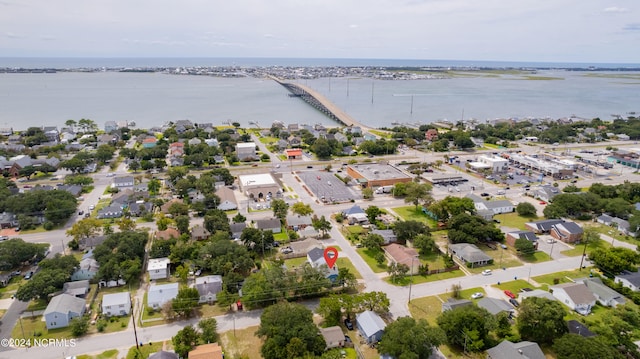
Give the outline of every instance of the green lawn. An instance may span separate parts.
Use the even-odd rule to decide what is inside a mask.
[[[387,268],[385,264],[378,264],[375,259],[375,257],[374,257],[377,252],[364,248],[358,248],[356,250],[370,267],[375,273],[378,273],[385,272]]]
[[[299,257],[297,258],[286,259],[284,262],[287,268],[287,269],[291,270],[301,266],[308,261],[306,257]]]
[[[134,346],[130,348],[127,354],[126,359],[131,359],[148,358],[152,354],[162,349],[163,343],[148,343],[143,345],[138,348]]]
[[[114,349],[110,350],[108,350],[97,355],[81,355],[77,356],[77,359],[116,359],[118,356],[118,350]]]
[[[611,243],[601,240],[594,243],[588,243],[586,248],[587,254],[591,251],[597,249],[606,249],[611,247]],[[573,249],[562,251],[561,253],[567,256],[579,256],[583,254],[585,249],[584,244],[577,244]]]
[[[362,279],[362,276],[349,259],[345,258],[338,258],[337,262],[336,263],[339,269],[340,268],[348,268],[350,273],[354,274],[356,279]]]
[[[494,285],[492,286],[499,289],[502,291],[506,290],[510,290],[512,292],[517,295],[517,293],[521,291],[521,289],[526,288],[531,288],[534,286],[533,285],[527,282],[526,279],[517,279],[519,280],[515,280],[507,282],[503,282],[499,284]]]
[[[277,233],[273,234],[274,240],[279,242],[282,243],[280,244],[289,242],[289,240],[288,233],[285,231],[280,232],[282,233]]]
[[[591,222],[586,224],[586,225],[595,229],[598,233],[606,235],[612,237],[616,240],[622,241],[633,244],[638,244],[636,240],[629,236],[626,236],[616,229],[599,223],[591,223]]]
[[[534,216],[532,217],[526,217],[520,216],[515,212],[510,213],[495,215],[494,218],[500,221],[500,226],[515,228],[522,230],[526,228],[524,223],[536,221],[539,218]]]
[[[558,284],[567,283],[571,282],[570,278],[571,279],[581,278],[589,276],[590,270],[586,269],[581,270],[583,271],[578,270],[570,271],[565,271],[554,273],[533,277],[532,278],[535,282],[539,283],[545,287],[555,285],[554,280],[557,279]]]
[[[460,270],[454,270],[454,271],[438,273],[424,276],[422,275],[413,275],[413,284],[418,284],[437,281],[453,278],[460,277],[466,275]],[[411,282],[411,276],[407,276],[400,280],[393,282],[390,277],[385,277],[384,280],[388,283],[393,285],[402,286],[408,286]]]
[[[523,262],[528,263],[538,263],[548,261],[551,259],[547,253],[541,251],[537,251],[532,254],[533,255],[525,256],[521,256],[519,257]]]
[[[420,205],[417,210],[415,206],[411,205],[411,206],[396,207],[390,209],[393,211],[404,220],[407,221],[412,220],[422,222],[428,225],[432,228],[437,228],[437,222],[422,212]]]
[[[15,325],[11,333],[11,337],[16,338],[23,338],[22,334],[24,331],[24,338],[28,339],[30,338],[47,339],[52,338],[56,339],[69,338],[73,338],[70,327],[48,330],[41,315],[29,318],[24,318]]]
[[[432,325],[436,325],[436,319],[441,313],[441,307],[442,303],[452,297],[452,292],[448,291],[447,293],[442,293],[438,295],[412,299],[408,306],[413,318],[418,319],[425,319]],[[487,293],[480,287],[476,287],[474,288],[469,288],[461,291],[460,294],[461,298],[465,299],[469,299],[473,301],[478,301],[471,298],[471,295],[476,292]]]

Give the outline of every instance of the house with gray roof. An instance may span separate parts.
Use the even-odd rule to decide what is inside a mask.
[[[311,216],[303,216],[297,215],[293,214],[295,215],[287,215],[286,220],[287,228],[293,230],[300,230],[312,225],[312,220]]]
[[[90,287],[89,280],[78,280],[80,281],[65,282],[63,285],[63,293],[71,295],[75,297],[81,298],[85,298],[86,295],[89,291]]]
[[[280,233],[281,231],[281,224],[279,219],[275,218],[270,218],[272,219],[260,219],[256,220],[256,228],[263,230],[271,230],[274,234],[276,233]]]
[[[394,230],[387,229],[383,230],[375,229],[370,231],[370,233],[380,235],[383,239],[384,240],[383,244],[386,245],[388,244],[397,242],[397,235],[392,231]]]
[[[549,219],[547,220],[542,220],[533,222],[529,222],[525,223],[525,227],[529,230],[537,234],[541,234],[548,233],[551,231],[553,225],[565,222],[559,219]]]
[[[576,279],[576,282],[580,282],[584,283],[587,287],[593,294],[601,305],[611,307],[615,307],[618,305],[624,304],[626,301],[624,296],[607,286],[602,282],[600,278],[595,277],[591,278]]]
[[[529,298],[534,297],[539,298],[543,298],[554,301],[557,300],[550,292],[543,290],[539,289],[535,289],[531,291],[524,291],[519,293],[519,298],[521,302],[526,299]]]
[[[86,308],[85,300],[68,294],[61,294],[52,298],[43,314],[47,329],[63,328],[69,326],[70,322],[73,318],[82,316],[85,312]]]
[[[541,185],[543,186],[539,186],[532,191],[532,195],[536,198],[549,203],[553,201],[553,198],[557,195],[561,193],[559,189],[550,185]]]
[[[532,231],[511,231],[513,232],[508,232],[506,235],[506,241],[509,245],[514,246],[517,239],[525,239],[533,243],[535,248],[537,248],[538,238]]]
[[[345,335],[342,330],[341,326],[331,326],[333,327],[320,328],[320,333],[324,339],[326,344],[326,349],[336,348],[339,347],[343,347],[345,342]]]
[[[640,271],[632,272],[626,270],[619,274],[614,277],[614,282],[621,284],[625,287],[630,289],[635,292],[640,291]]]
[[[241,237],[242,232],[247,226],[245,222],[240,222],[242,223],[231,223],[230,225],[230,229],[232,237],[232,238],[237,239]]]
[[[108,316],[125,316],[129,315],[132,307],[131,298],[129,292],[121,292],[119,293],[105,294],[102,299],[102,303],[101,306],[102,310],[102,314]]]
[[[508,303],[504,300],[490,297],[486,297],[479,300],[477,304],[479,308],[480,307],[485,309],[494,316],[502,312],[505,312],[510,314],[514,312],[514,307]]]
[[[135,182],[134,176],[118,176],[113,179],[112,187],[116,188],[121,189],[129,188],[134,186]]]
[[[472,267],[487,265],[492,263],[493,259],[473,244],[465,243],[458,243],[454,244],[448,244],[448,252],[466,264]]]
[[[148,359],[179,359],[179,355],[174,352],[171,352],[162,350],[159,351],[154,353],[150,355],[149,355]]]
[[[149,288],[147,296],[147,306],[157,310],[161,308],[166,303],[176,298],[179,290],[179,283],[169,283],[160,285],[152,284]]]
[[[367,343],[377,343],[381,338],[384,332],[386,325],[382,319],[379,315],[372,311],[368,310],[356,315],[356,326],[359,332]]]
[[[98,210],[97,217],[99,219],[118,218],[122,217],[124,213],[122,207],[118,205],[113,205],[113,204]]]
[[[515,343],[505,340],[496,346],[487,350],[487,359],[514,359],[518,358],[523,359],[545,359],[546,357],[537,343],[526,341]]]
[[[455,309],[461,307],[467,306],[473,304],[471,300],[466,299],[462,299],[448,298],[448,300],[447,301],[442,303],[442,312]]]
[[[220,202],[217,207],[219,209],[225,211],[230,210],[234,210],[238,209],[238,205],[237,200],[235,196],[234,191],[224,186],[221,186],[216,191],[216,195],[220,198]]]
[[[338,274],[338,268],[336,263],[330,268],[327,263],[324,257],[324,249],[319,247],[315,247],[307,253],[307,262],[314,268],[326,268],[325,277],[333,281],[337,280]]]
[[[92,257],[87,257],[89,258],[84,258],[80,261],[79,266],[72,274],[70,279],[73,281],[87,281],[95,277],[99,269],[99,265],[97,261]]]
[[[199,299],[199,303],[207,303],[211,304],[217,300],[217,294],[222,291],[222,276],[218,275],[210,275],[202,277],[197,277],[194,286],[200,295]]]

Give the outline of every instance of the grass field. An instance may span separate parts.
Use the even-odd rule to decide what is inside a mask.
[[[413,284],[418,284],[437,281],[464,276],[465,274],[460,270],[455,270],[453,271],[440,273],[423,276],[424,275],[413,275]],[[407,276],[400,280],[393,282],[389,276],[383,279],[390,284],[401,286],[408,286],[411,282],[411,276]]]
[[[526,288],[531,288],[534,286],[533,285],[522,279],[518,279],[513,281],[505,282],[498,284],[492,286],[499,289],[502,291],[506,290],[510,290],[512,292],[517,295],[517,293],[521,291],[521,289]]]
[[[130,348],[127,354],[126,359],[131,359],[148,358],[152,354],[162,349],[163,343],[152,343],[150,344],[146,344],[139,347],[140,348],[134,347]]]
[[[530,217],[526,217],[520,216],[517,213],[513,212],[512,213],[500,214],[494,216],[494,219],[500,220],[500,226],[512,228],[516,228],[521,230],[525,230],[525,223],[535,221],[539,218],[534,216]]]
[[[587,255],[591,251],[597,249],[606,249],[611,247],[611,245],[608,241],[601,240],[594,243],[587,243],[586,249]],[[585,249],[584,244],[578,244],[573,249],[562,251],[561,253],[567,256],[579,256],[583,254]]]
[[[232,358],[262,358],[260,350],[263,341],[254,334],[258,330],[258,326],[254,326],[243,329],[231,330],[220,334],[220,343],[227,357]]]
[[[362,279],[362,276],[349,259],[345,258],[338,258],[337,262],[336,263],[339,269],[340,268],[348,268],[350,273],[354,274],[356,279]]]
[[[391,208],[396,214],[406,221],[412,220],[422,222],[428,225],[432,228],[436,228],[437,224],[435,220],[432,219],[425,214],[421,210],[419,206],[417,211],[416,207],[412,205],[413,206],[407,206]]]
[[[356,250],[365,261],[375,273],[380,273],[385,272],[387,268],[385,264],[378,264],[376,261],[374,255],[375,257],[376,252],[369,249],[363,248],[359,248]]]
[[[431,296],[412,299],[408,306],[413,318],[418,319],[425,319],[432,325],[436,325],[436,319],[441,313],[442,303],[452,297],[452,292],[447,292],[435,296]],[[461,291],[461,298],[476,301],[478,301],[470,298],[473,293],[480,292],[486,295],[486,292],[480,287],[473,288],[469,288]]]
[[[548,254],[541,251],[537,251],[532,254],[533,255],[524,256],[520,256],[519,259],[526,263],[538,263],[547,261],[551,260]]]
[[[584,269],[581,271],[577,270],[571,271],[566,271],[554,273],[533,277],[532,276],[532,280],[543,285],[543,289],[548,289],[548,285],[549,286],[555,285],[554,280],[557,278],[558,284],[567,283],[571,282],[571,279],[581,278],[589,276],[590,270],[588,269]]]
[[[16,338],[23,338],[22,334],[24,330],[24,338],[28,339],[30,338],[47,339],[51,338],[56,339],[69,338],[73,338],[70,327],[48,330],[41,315],[29,318],[24,318],[16,324],[11,333],[11,337]]]
[[[95,355],[80,355],[75,358],[80,359],[116,359],[118,356],[119,351],[114,349],[112,350],[108,350],[99,354]]]

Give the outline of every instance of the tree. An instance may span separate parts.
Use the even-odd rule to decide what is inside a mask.
[[[26,261],[44,258],[45,246],[33,243],[24,242],[21,238],[13,238],[11,239],[0,242],[0,270],[8,270],[16,268]]]
[[[397,320],[387,325],[378,346],[378,352],[387,354],[397,358],[427,358],[431,356],[433,348],[438,346],[446,341],[446,337],[443,331],[439,328],[430,327],[427,321],[423,319],[417,321],[410,317],[402,317]]]
[[[379,234],[371,233],[362,239],[362,245],[366,248],[377,251],[380,251],[381,247],[384,243],[384,238]]]
[[[536,249],[533,243],[525,238],[517,238],[515,242],[515,247],[518,253],[518,254],[528,256],[534,254]]]
[[[413,240],[413,247],[418,248],[421,254],[426,254],[436,252],[438,252],[438,247],[433,238],[430,232],[417,235]]]
[[[84,316],[83,316],[72,318],[69,324],[73,336],[78,337],[83,335],[86,334],[89,328],[89,318]]]
[[[92,237],[96,235],[101,231],[102,225],[102,221],[95,218],[85,218],[73,224],[73,226],[66,231],[67,235],[72,237],[76,241],[80,242],[85,239]]]
[[[591,337],[587,338],[577,334],[566,334],[555,340],[553,344],[553,349],[556,354],[558,359],[599,359],[604,358],[619,359],[626,358],[622,354],[602,340],[601,337]]]
[[[342,311],[343,307],[340,299],[341,297],[334,294],[329,296],[320,298],[319,306],[316,311],[319,315],[323,317],[324,323],[327,327],[339,325],[342,320]]]
[[[188,318],[192,315],[193,311],[198,305],[198,303],[200,296],[196,288],[184,288],[179,290],[177,296],[172,301],[172,307],[173,311],[177,314]]]
[[[338,272],[337,283],[341,284],[342,286],[346,288],[353,289],[355,288],[357,284],[357,280],[355,274],[351,273],[349,269],[350,268],[343,267],[339,267]]]
[[[264,251],[272,246],[274,241],[273,232],[269,230],[268,231],[264,231],[260,229],[249,227],[243,229],[241,234],[240,239],[246,247],[246,248],[255,252],[264,253]]]
[[[389,274],[393,283],[397,281],[405,278],[410,269],[406,264],[399,264],[395,262],[392,263],[392,264],[388,266],[387,271]]]
[[[314,228],[315,229],[321,232],[323,238],[326,236],[327,232],[331,230],[332,228],[331,222],[326,219],[324,215],[322,215],[319,219],[318,217],[314,215],[312,219],[312,224]]]
[[[426,183],[421,184],[414,182],[410,182],[406,184],[406,195],[404,199],[406,203],[413,203],[415,206],[415,210],[418,211],[418,206],[421,204],[428,206],[433,200],[431,193],[432,188],[430,184]]]
[[[176,217],[175,218],[176,227],[181,234],[189,233],[189,216],[185,215],[181,215]]]
[[[152,179],[148,182],[147,186],[148,190],[151,195],[155,195],[158,194],[161,188],[161,182],[157,179]]]
[[[536,214],[536,209],[534,205],[528,202],[521,202],[517,205],[516,209],[516,213],[517,212],[519,216],[526,216],[524,217],[531,216],[535,216]]]
[[[319,355],[324,351],[326,344],[318,329],[313,321],[313,313],[303,305],[294,303],[281,302],[265,309],[261,316],[260,326],[256,334],[265,340],[261,350],[262,356],[266,359],[296,358],[308,355]]]
[[[379,207],[375,206],[369,206],[365,211],[366,214],[369,222],[372,223],[376,223],[377,221],[377,217],[382,214],[383,214],[383,212]]]
[[[280,199],[275,199],[271,201],[271,207],[276,218],[280,219],[281,223],[283,222],[286,217],[288,209],[288,205],[284,200]]]
[[[290,208],[292,213],[296,214],[300,216],[305,216],[313,214],[313,210],[309,204],[306,204],[302,202],[295,202]]]
[[[374,195],[374,190],[368,187],[361,190],[363,198],[368,200],[373,199]]]
[[[198,327],[201,331],[200,337],[200,341],[204,343],[213,343],[218,341],[219,337],[217,330],[217,321],[213,318],[206,319],[199,320]]]
[[[560,302],[542,298],[532,297],[523,299],[517,321],[517,328],[520,334],[523,339],[541,343],[552,343],[553,340],[560,337],[568,331],[564,318],[568,314]]]
[[[137,160],[133,160],[129,162],[128,167],[131,170],[135,173],[139,168],[140,170],[140,164]]]
[[[403,244],[421,234],[425,234],[429,233],[429,229],[425,223],[413,220],[408,221],[399,221],[395,223],[393,230],[397,237],[398,243]]]
[[[313,144],[310,148],[312,152],[314,152],[319,159],[330,159],[332,155],[333,150],[327,139],[323,138],[318,138]]]
[[[637,266],[640,262],[640,254],[636,251],[622,247],[614,247],[605,249],[599,248],[594,250],[589,253],[589,257],[595,264],[606,276],[611,278],[624,270],[633,271],[637,271]]]
[[[445,333],[448,342],[451,344],[469,351],[482,351],[487,345],[488,335],[494,324],[494,319],[492,315],[484,309],[476,306],[464,306],[449,310],[444,312],[438,316],[437,321],[438,325]]]
[[[136,221],[132,220],[132,219],[127,217],[123,217],[117,221],[117,224],[120,231],[132,231],[136,229],[137,225]]]
[[[242,223],[246,222],[246,217],[241,214],[242,213],[237,213],[232,219],[233,223]]]
[[[195,328],[191,325],[186,325],[183,329],[179,330],[176,334],[172,339],[174,350],[181,358],[187,358],[188,354],[198,343],[199,335]]]
[[[158,230],[162,231],[167,230],[168,226],[172,223],[172,220],[164,215],[163,213],[158,213],[156,223]]]

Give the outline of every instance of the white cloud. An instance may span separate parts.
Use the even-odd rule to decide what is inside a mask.
[[[617,7],[613,6],[615,7],[608,7],[603,10],[604,12],[609,13],[625,13],[629,12],[629,9],[621,7]]]
[[[7,38],[14,39],[22,39],[26,37],[23,35],[16,34],[12,32],[6,32],[5,35]]]

